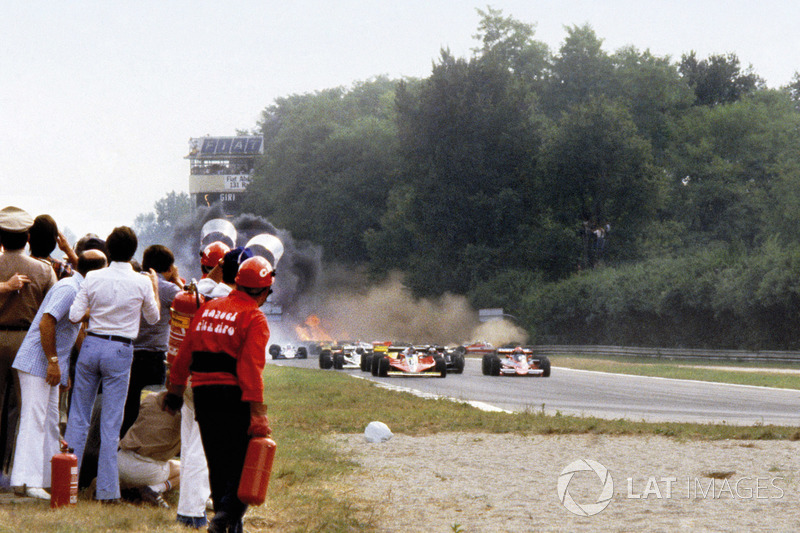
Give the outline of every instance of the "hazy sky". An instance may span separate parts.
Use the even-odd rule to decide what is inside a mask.
[[[230,1],[141,0],[134,2],[33,0],[4,4],[0,28],[0,166],[1,205],[17,205],[34,214],[48,213],[78,236],[90,231],[105,235],[116,225],[132,224],[136,214],[152,211],[154,202],[171,191],[188,191],[188,138],[205,135],[233,135],[237,129],[254,129],[262,110],[279,97],[349,84],[378,75],[427,77],[443,46],[462,58],[471,54],[479,18],[475,7],[485,9],[487,3],[442,0]],[[557,51],[565,36],[564,26],[590,23],[610,53],[627,44],[678,60],[681,54],[695,49],[700,57],[733,51],[772,87],[785,86],[800,67],[800,2],[771,0],[754,1],[551,0],[499,0],[488,4],[524,22],[536,23],[536,38]]]

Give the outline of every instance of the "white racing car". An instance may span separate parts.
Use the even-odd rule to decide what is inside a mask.
[[[373,347],[371,344],[357,341],[343,341],[335,343],[328,347],[323,347],[320,352],[319,359],[319,366],[323,369],[355,369],[362,368],[362,361],[367,355],[372,353]]]
[[[291,344],[287,344],[282,346],[277,344],[273,344],[269,346],[268,351],[272,359],[308,359],[308,349],[304,346],[296,346]]]
[[[482,374],[487,375],[498,376],[502,375],[521,376],[529,376],[550,377],[550,362],[547,356],[534,354],[531,348],[518,346],[513,348],[509,347],[498,349],[494,352],[483,355],[482,362]]]

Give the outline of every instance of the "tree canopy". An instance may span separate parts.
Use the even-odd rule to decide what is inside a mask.
[[[796,266],[800,237],[794,226],[800,217],[800,75],[787,88],[768,88],[751,67],[743,69],[735,53],[700,58],[691,50],[677,61],[631,47],[609,52],[590,25],[568,27],[562,45],[554,52],[535,38],[535,26],[491,8],[481,10],[472,57],[456,57],[445,48],[427,78],[394,80],[382,76],[347,86],[278,98],[264,110],[256,130],[264,136],[266,148],[248,192],[247,210],[324,247],[325,260],[367,267],[377,277],[399,269],[416,295],[467,294],[475,306],[503,306],[540,335],[579,338],[582,328],[599,327],[593,341],[692,343],[678,328],[697,333],[697,343],[725,345],[724,336],[685,328],[700,317],[708,324],[748,324],[761,329],[752,336],[764,345],[800,344],[800,333],[789,335],[791,323],[762,319],[768,312],[797,313],[800,288],[780,271]],[[158,214],[141,222],[147,226],[162,223]],[[726,342],[741,345],[739,332]]]

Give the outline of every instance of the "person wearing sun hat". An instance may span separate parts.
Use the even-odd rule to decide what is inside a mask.
[[[13,448],[19,414],[20,399],[19,386],[11,366],[18,350],[47,292],[56,282],[56,276],[51,266],[26,254],[24,250],[29,238],[29,230],[33,223],[33,216],[17,206],[8,206],[0,210],[0,244],[4,248],[0,258],[0,282],[7,282],[13,278],[26,280],[15,290],[0,291],[0,414],[5,423],[0,428],[0,455],[3,473],[10,472],[13,457]]]

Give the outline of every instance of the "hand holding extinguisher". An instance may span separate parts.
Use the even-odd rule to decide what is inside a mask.
[[[267,409],[265,405],[255,402],[250,404],[251,408],[250,424],[248,430],[248,435],[255,437],[267,437],[271,435],[271,430],[266,412]]]

